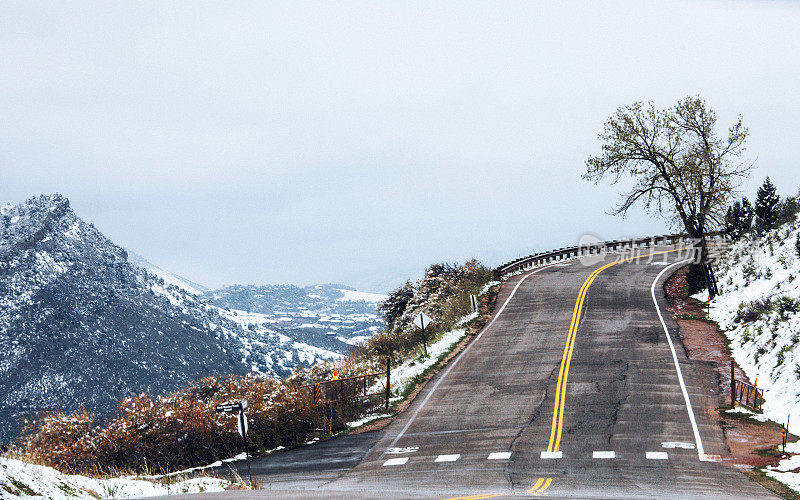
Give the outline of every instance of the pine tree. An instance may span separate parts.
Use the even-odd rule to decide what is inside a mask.
[[[779,214],[778,225],[781,225],[792,222],[797,218],[797,214],[800,213],[800,200],[796,197],[786,197],[781,203],[779,209]]]
[[[779,214],[780,197],[777,193],[775,187],[767,176],[764,183],[758,190],[755,209],[755,213],[757,220],[756,225],[759,233],[764,233],[774,228],[778,221],[780,213]]]
[[[725,217],[725,233],[734,240],[740,239],[751,230],[754,213],[752,206],[747,198],[743,198],[741,202],[737,200],[729,207]]]

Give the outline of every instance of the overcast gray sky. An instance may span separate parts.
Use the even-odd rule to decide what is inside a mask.
[[[161,2],[0,2],[0,203],[16,203],[34,194],[60,192],[69,197],[76,212],[114,240],[165,268],[211,287],[234,283],[298,283],[339,282],[381,292],[418,275],[428,263],[477,257],[492,265],[532,251],[573,244],[586,231],[605,238],[666,232],[667,226],[639,211],[624,219],[606,214],[618,198],[614,187],[591,185],[580,179],[586,157],[599,151],[598,132],[615,107],[643,99],[667,107],[688,94],[701,94],[719,114],[721,131],[741,113],[752,134],[747,149],[757,168],[744,190],[750,196],[768,174],[784,195],[798,190],[800,133],[800,3],[792,2],[421,2],[271,2],[235,3]]]

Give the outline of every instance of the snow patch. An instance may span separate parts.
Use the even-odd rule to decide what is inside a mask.
[[[337,299],[337,302],[358,302],[360,301],[372,303],[380,303],[387,299],[387,295],[343,289],[337,289],[345,295]]]
[[[231,483],[225,480],[207,477],[190,479],[169,484],[161,484],[146,480],[133,478],[96,479],[84,476],[64,474],[52,468],[28,463],[9,458],[0,458],[0,489],[3,498],[29,498],[33,496],[56,500],[71,499],[122,498],[135,498],[164,495],[222,491]]]

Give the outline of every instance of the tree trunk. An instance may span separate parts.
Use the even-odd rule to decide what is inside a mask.
[[[709,298],[709,300],[713,299],[718,293],[717,285],[709,257],[709,253],[705,236],[703,233],[700,237],[700,264],[703,266]]]

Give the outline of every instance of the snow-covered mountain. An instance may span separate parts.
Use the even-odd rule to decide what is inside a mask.
[[[749,237],[735,243],[719,262],[718,279],[721,294],[712,301],[710,318],[718,322],[731,342],[733,356],[751,380],[758,379],[758,387],[765,389],[764,414],[778,422],[785,422],[791,414],[790,431],[800,434],[800,423],[795,417],[800,411],[800,220],[796,219],[760,237]]]
[[[42,409],[58,407],[66,409],[82,407],[100,412],[113,408],[119,398],[143,392],[164,393],[181,387],[186,381],[211,374],[242,373],[252,370],[283,376],[297,366],[342,356],[335,352],[298,341],[269,328],[249,325],[234,313],[223,311],[171,281],[131,264],[126,251],[106,238],[92,225],[75,216],[67,199],[59,195],[33,197],[21,205],[0,207],[0,353],[0,443],[18,430],[18,417]]]

